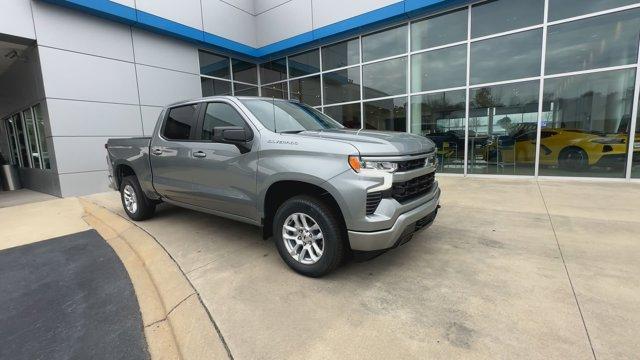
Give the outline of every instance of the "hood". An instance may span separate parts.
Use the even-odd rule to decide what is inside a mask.
[[[330,129],[332,130],[310,131],[305,131],[297,134],[298,136],[307,137],[316,137],[326,139],[333,139],[339,141],[346,142],[357,148],[362,156],[391,156],[419,154],[434,151],[435,145],[432,141],[424,137],[412,134],[399,132],[368,130],[340,129]]]

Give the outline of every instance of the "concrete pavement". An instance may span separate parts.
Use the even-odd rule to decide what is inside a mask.
[[[443,207],[434,225],[416,236],[412,242],[366,263],[351,263],[323,279],[307,279],[292,272],[281,262],[272,242],[261,240],[259,229],[213,216],[163,205],[153,219],[138,224],[158,240],[186,274],[217,323],[234,359],[242,359],[321,358],[493,358],[632,359],[640,350],[632,334],[640,333],[640,293],[637,228],[640,222],[640,184],[609,183],[541,182],[516,180],[440,177]],[[117,192],[90,196],[92,200],[122,214]]]

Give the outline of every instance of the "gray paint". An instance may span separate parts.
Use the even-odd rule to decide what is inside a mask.
[[[242,147],[250,151],[241,151],[241,146],[201,140],[167,140],[160,134],[165,117],[156,126],[152,138],[108,139],[108,148],[111,176],[117,188],[121,184],[120,171],[124,166],[133,170],[145,194],[153,199],[161,199],[177,205],[259,225],[271,214],[265,214],[267,194],[274,184],[283,181],[296,181],[317,186],[329,193],[337,202],[347,227],[354,235],[353,250],[378,250],[392,247],[406,229],[435,210],[438,204],[440,193],[436,183],[429,193],[402,204],[391,198],[385,198],[373,215],[367,215],[365,209],[367,193],[384,184],[390,189],[392,181],[404,181],[433,172],[436,168],[427,166],[417,169],[393,174],[366,172],[357,173],[350,168],[347,160],[350,155],[387,160],[406,160],[413,155],[429,153],[435,155],[435,144],[430,140],[413,134],[335,129],[321,132],[307,131],[296,134],[276,133],[266,128],[237,97],[212,97],[173,105],[199,104],[200,118],[207,102],[227,103],[243,116],[253,135]]]

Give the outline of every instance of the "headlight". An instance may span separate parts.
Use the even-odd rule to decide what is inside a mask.
[[[438,160],[436,155],[435,153],[430,155],[425,158],[425,166],[428,167],[437,167],[438,163]]]
[[[360,172],[364,170],[374,170],[381,171],[389,173],[393,173],[397,171],[398,167],[397,163],[386,161],[365,161],[361,159],[357,156],[349,156],[348,161],[351,168],[355,171]]]
[[[596,143],[601,144],[623,144],[625,143],[625,139],[621,138],[610,138],[605,137],[601,138],[597,138],[590,141]]]

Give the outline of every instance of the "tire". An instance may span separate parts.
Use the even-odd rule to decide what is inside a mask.
[[[589,166],[589,162],[588,155],[584,150],[578,147],[570,147],[564,149],[560,152],[558,161],[561,169],[571,171],[579,171],[579,172],[587,170]]]
[[[121,200],[124,210],[130,219],[137,221],[145,220],[153,216],[156,206],[155,202],[154,202],[145,195],[140,186],[136,176],[127,176],[121,181],[120,190]]]
[[[273,225],[274,237],[279,254],[287,265],[295,271],[303,275],[311,277],[320,277],[331,272],[341,264],[345,257],[347,250],[344,234],[343,227],[334,210],[321,200],[310,196],[296,196],[284,202],[275,213]],[[302,217],[306,216],[306,228]],[[295,226],[296,218],[300,226]],[[297,231],[291,231],[292,226]],[[310,232],[303,231],[310,228]],[[321,249],[321,254],[316,250]]]

